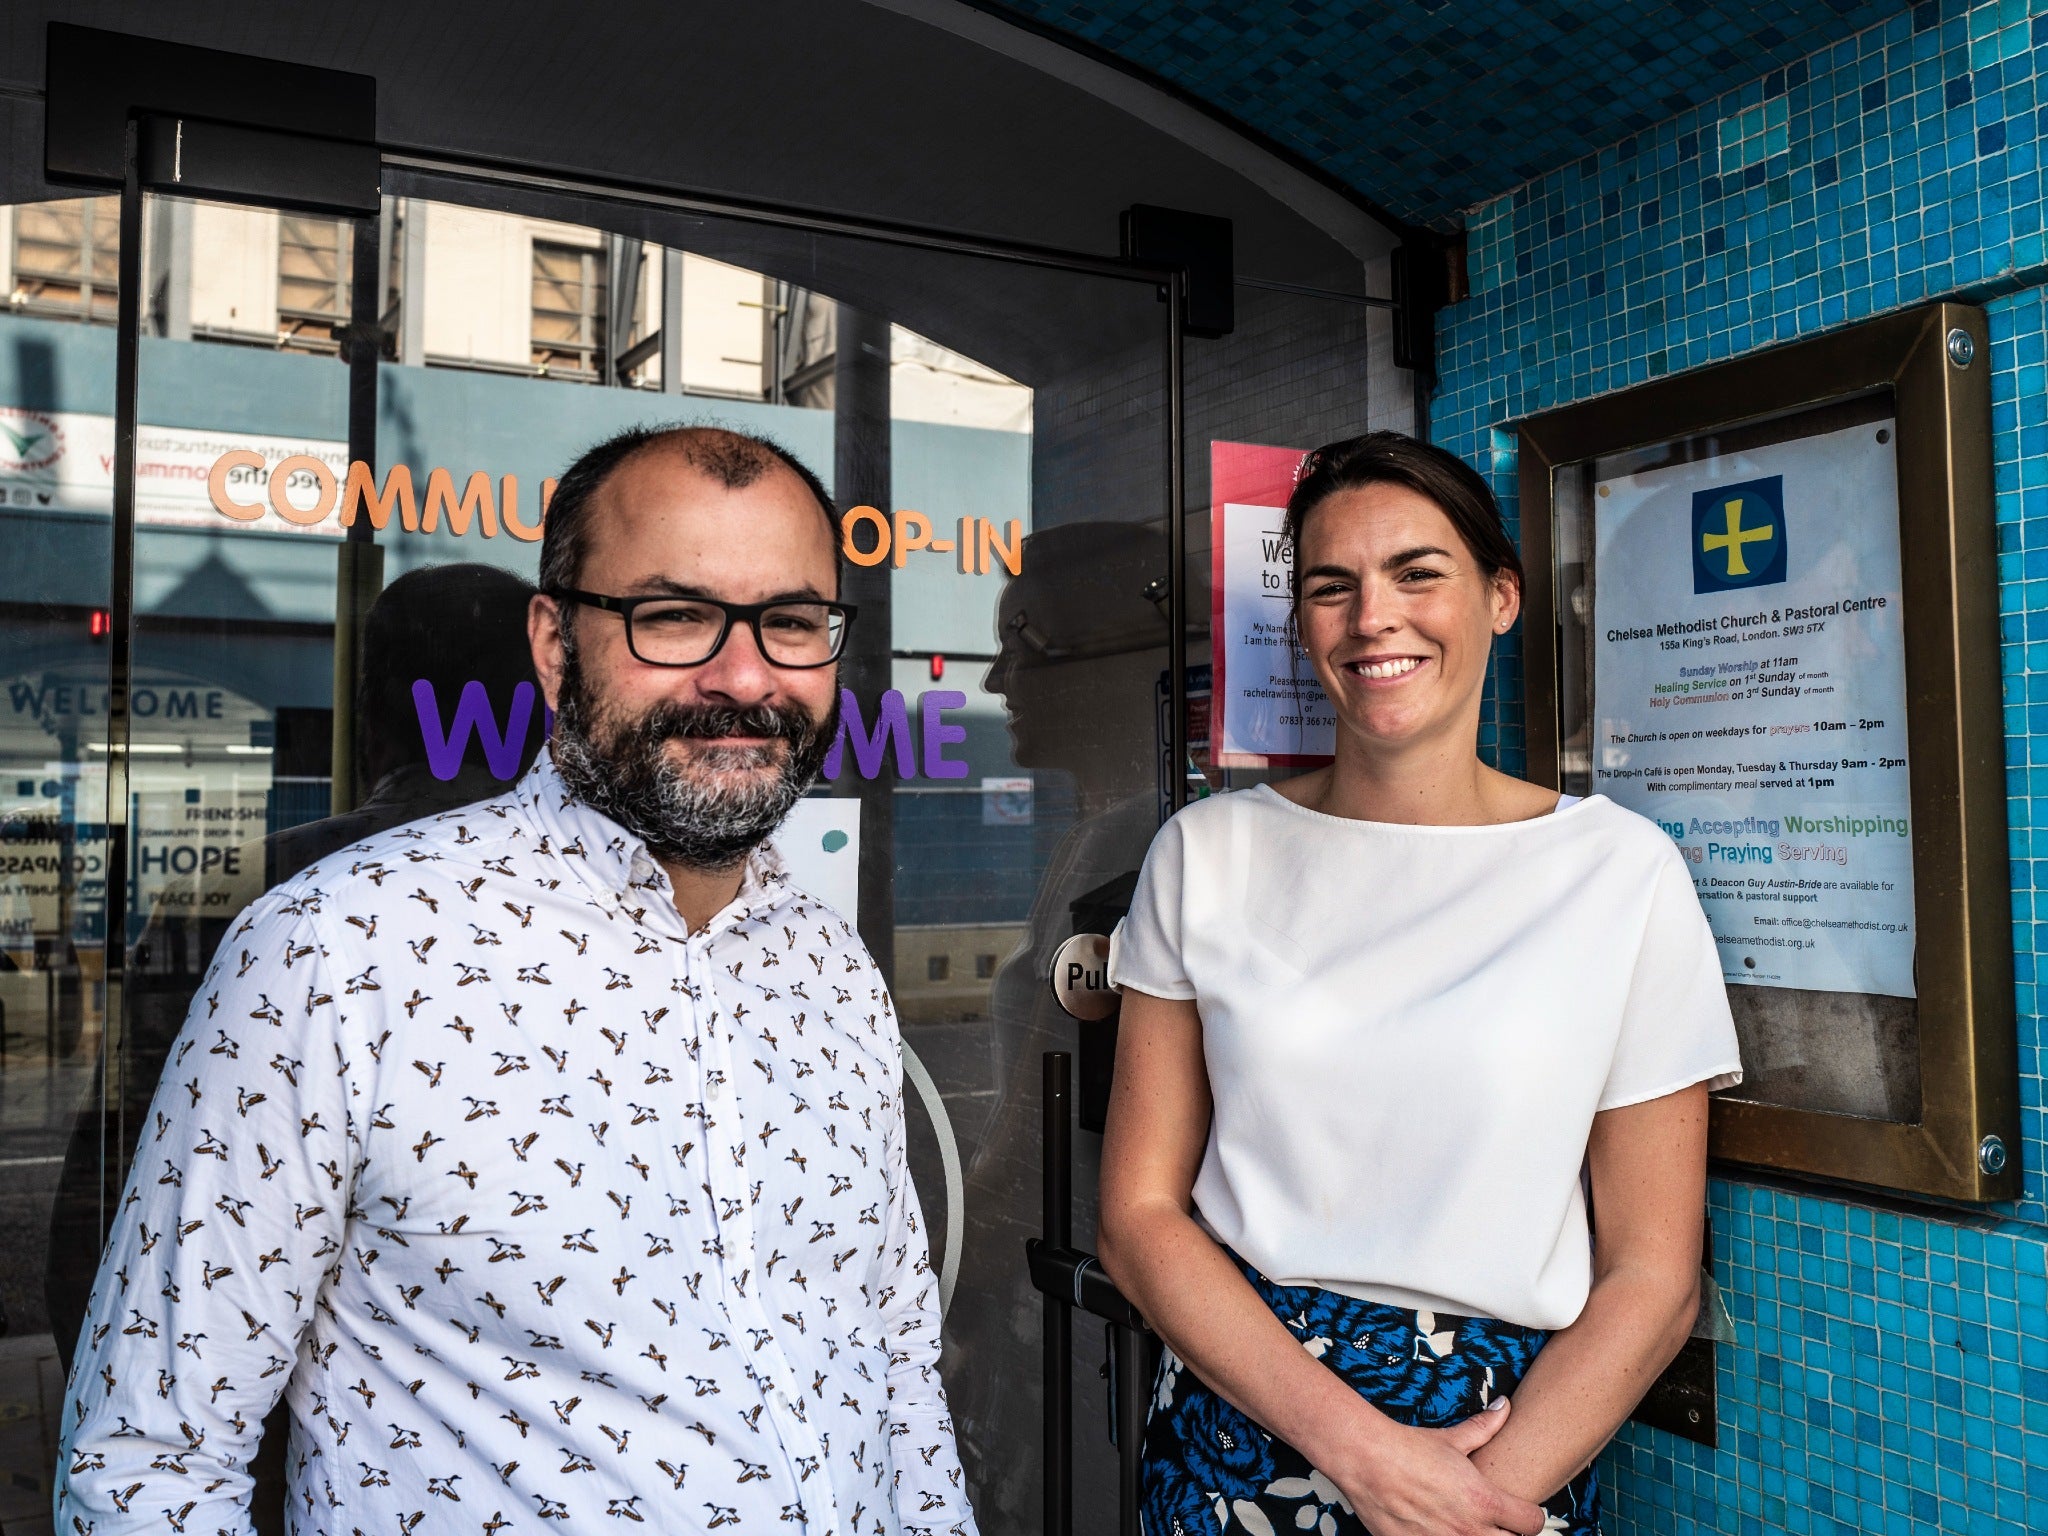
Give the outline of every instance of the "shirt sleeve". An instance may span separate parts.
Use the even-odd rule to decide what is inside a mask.
[[[1165,999],[1192,1000],[1198,995],[1183,966],[1182,933],[1184,874],[1184,835],[1178,818],[1167,821],[1154,838],[1144,862],[1128,915],[1119,923],[1111,937],[1108,971],[1110,984],[1120,990],[1127,988]]]
[[[1659,868],[1639,952],[1636,957],[1616,1047],[1597,1108],[1602,1111],[1655,1099],[1703,1081],[1714,1090],[1741,1082],[1742,1066],[1717,947],[1689,876],[1674,852],[1668,852]]]
[[[977,1536],[976,1523],[965,1489],[952,1418],[938,1366],[942,1325],[938,1279],[932,1265],[918,1198],[907,1165],[901,1077],[899,1072],[885,1144],[889,1201],[884,1237],[885,1287],[880,1308],[889,1345],[888,1407],[894,1475],[893,1500],[901,1530],[956,1536]]]
[[[177,1529],[247,1533],[252,1458],[266,1414],[283,1391],[324,1282],[340,1260],[355,1148],[347,1064],[324,950],[306,898],[280,891],[263,898],[223,941],[168,1058],[97,1276],[67,1391],[55,1499],[56,1527],[112,1536]]]

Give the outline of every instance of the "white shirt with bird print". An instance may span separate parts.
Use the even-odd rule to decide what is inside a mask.
[[[975,1536],[942,1384],[937,1286],[906,1161],[898,1028],[882,977],[852,928],[830,907],[789,885],[770,844],[754,853],[735,901],[693,935],[641,841],[569,796],[545,754],[507,795],[383,833],[325,859],[254,902],[223,941],[169,1059],[101,1267],[68,1390],[55,1510],[63,1536],[248,1531],[249,1463],[264,1415],[282,1392],[291,1410],[287,1517],[300,1536],[627,1530],[827,1533],[831,1536]]]

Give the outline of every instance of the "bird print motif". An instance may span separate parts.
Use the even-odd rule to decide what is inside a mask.
[[[509,795],[380,834],[323,860],[254,902],[221,945],[173,1049],[99,1273],[67,1396],[55,1522],[62,1532],[247,1531],[250,1462],[264,1415],[282,1393],[291,1411],[287,1517],[296,1536],[419,1531],[492,1533],[637,1524],[672,1531],[733,1527],[852,1536],[975,1536],[942,1385],[937,1283],[906,1161],[897,1021],[879,971],[843,917],[789,884],[771,842],[754,853],[734,903],[693,934],[640,841],[569,796],[544,755]]]

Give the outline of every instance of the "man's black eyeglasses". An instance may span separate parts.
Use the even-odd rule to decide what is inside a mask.
[[[773,666],[794,669],[828,666],[840,657],[856,609],[853,605],[817,600],[784,600],[758,604],[736,604],[709,598],[662,596],[613,597],[572,589],[545,589],[545,596],[620,614],[631,654],[646,665],[686,668],[707,663],[721,650],[735,621],[749,625],[762,654]]]

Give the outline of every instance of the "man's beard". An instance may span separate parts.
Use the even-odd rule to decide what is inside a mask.
[[[636,718],[622,719],[591,694],[572,641],[565,644],[564,667],[550,750],[558,773],[576,798],[642,839],[654,858],[704,872],[732,870],[779,826],[816,777],[840,721],[837,697],[825,721],[815,721],[803,709],[760,706],[747,709],[663,702]],[[737,736],[765,737],[759,745],[697,748],[680,763],[666,750],[669,741]],[[750,770],[738,785],[720,785],[716,778],[733,769]],[[777,764],[772,776],[759,770]]]

